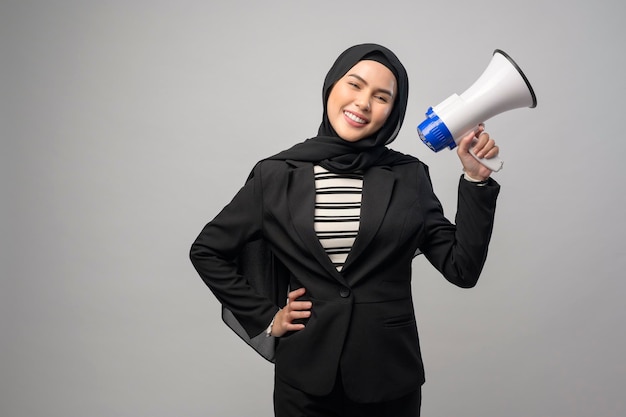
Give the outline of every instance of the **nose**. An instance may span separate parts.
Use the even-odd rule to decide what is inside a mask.
[[[368,95],[364,94],[360,94],[356,97],[355,101],[355,105],[360,109],[363,111],[369,111],[370,107],[370,100]]]

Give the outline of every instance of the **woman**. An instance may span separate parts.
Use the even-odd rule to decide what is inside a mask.
[[[275,416],[418,416],[424,375],[411,294],[411,261],[422,252],[447,280],[461,287],[474,287],[485,261],[492,228],[499,185],[489,177],[491,172],[468,154],[471,143],[479,157],[494,158],[499,149],[481,126],[479,134],[464,137],[457,149],[465,173],[460,180],[456,225],[447,220],[432,188],[427,167],[416,158],[386,148],[396,137],[403,122],[408,98],[408,79],[404,67],[391,51],[376,44],[362,44],[350,48],[340,55],[326,76],[323,89],[324,111],[318,135],[257,164],[245,185],[215,219],[206,225],[191,248],[191,259],[199,274],[224,307],[224,319],[250,344],[276,364],[274,398]]]

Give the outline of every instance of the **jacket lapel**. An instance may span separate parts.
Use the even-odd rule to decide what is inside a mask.
[[[360,224],[358,235],[343,267],[343,271],[349,268],[365,250],[378,231],[383,221],[389,205],[394,187],[395,179],[393,172],[384,167],[372,167],[364,174]]]
[[[321,244],[314,230],[315,188],[313,167],[311,163],[291,160],[287,162],[292,165],[287,192],[289,208],[294,228],[300,238],[304,243],[310,253],[323,268],[332,276],[346,286],[346,282],[342,275],[337,271]]]

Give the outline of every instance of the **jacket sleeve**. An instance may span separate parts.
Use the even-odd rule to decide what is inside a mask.
[[[248,243],[258,242],[262,235],[262,190],[258,164],[250,178],[233,199],[216,217],[205,226],[191,247],[190,254],[191,261],[200,276],[229,314],[233,315],[251,339],[265,330],[279,309],[275,303],[252,283],[261,281],[267,277],[255,277],[243,274],[238,261]],[[246,337],[239,332],[239,336]]]
[[[455,224],[452,224],[444,217],[442,207],[432,191],[432,187],[428,178],[428,188],[431,193],[431,198],[423,198],[427,202],[423,205],[425,220],[425,240],[420,248],[430,262],[450,282],[460,287],[470,288],[476,285],[486,260],[494,222],[496,202],[500,187],[496,181],[490,178],[486,184],[479,185],[468,181],[461,177],[458,190],[458,203]]]

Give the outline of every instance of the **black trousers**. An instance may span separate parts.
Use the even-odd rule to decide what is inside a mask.
[[[376,403],[358,403],[351,400],[346,397],[340,375],[338,374],[334,388],[328,396],[314,396],[301,391],[287,384],[275,376],[274,402],[275,417],[419,417],[421,405],[421,389],[400,398],[394,400]]]

